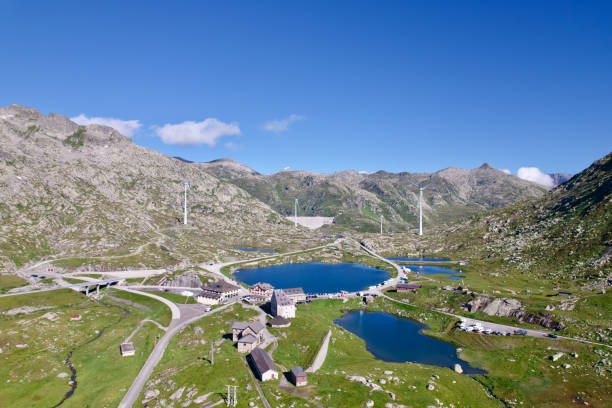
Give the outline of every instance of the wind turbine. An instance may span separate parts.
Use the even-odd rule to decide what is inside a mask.
[[[188,180],[185,180],[184,183],[184,189],[185,187],[184,194],[184,225],[187,225],[187,191],[190,187]]]
[[[422,211],[423,191],[428,188],[431,184],[431,176],[428,183],[424,185],[420,184],[418,185],[413,183],[409,183],[418,188],[419,188],[419,235],[421,236],[423,235],[422,222]]]

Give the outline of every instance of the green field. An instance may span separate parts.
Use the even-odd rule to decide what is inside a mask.
[[[0,275],[0,294],[5,293],[14,288],[15,288],[27,285],[27,282],[23,279],[17,276],[13,275]]]
[[[119,352],[119,345],[132,331],[140,320],[152,317],[148,312],[104,298],[98,302],[71,290],[59,290],[37,294],[0,298],[0,308],[2,312],[25,306],[46,307],[41,310],[13,315],[0,314],[0,342],[2,349],[0,369],[0,381],[3,385],[0,391],[0,406],[15,407],[49,407],[59,403],[70,388],[70,371],[65,362],[69,352],[74,349],[71,361],[76,371],[77,386],[74,394],[63,403],[61,407],[93,407],[116,406],[149,354],[161,330],[153,325],[144,325],[132,339],[138,351],[134,357],[122,358]],[[83,318],[79,321],[70,321],[71,314],[80,314]],[[29,345],[22,349],[14,347],[23,341]],[[136,302],[147,298],[133,297]]]

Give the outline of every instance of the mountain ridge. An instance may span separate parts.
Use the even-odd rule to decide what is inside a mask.
[[[425,192],[424,215],[426,222],[449,223],[485,210],[513,204],[523,199],[540,197],[547,190],[543,187],[508,174],[486,163],[475,169],[446,168],[433,173],[392,173],[382,170],[366,174],[351,170],[326,174],[297,170],[284,170],[266,176],[232,160],[232,165],[228,166],[224,160],[195,164],[216,177],[241,187],[283,215],[292,215],[294,210],[294,199],[298,199],[300,215],[319,216],[335,216],[339,225],[363,231],[373,231],[379,229],[379,214],[383,215],[386,221],[395,232],[416,227],[418,212],[418,185],[432,184]]]

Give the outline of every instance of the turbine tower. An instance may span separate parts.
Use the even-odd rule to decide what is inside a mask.
[[[422,209],[423,191],[423,187],[419,188],[419,234],[421,237],[423,233],[422,230]]]
[[[189,183],[187,180],[185,180],[184,185],[185,190],[184,191],[184,225],[187,225],[187,190],[190,188]]]
[[[428,183],[424,185],[418,185],[413,183],[409,183],[418,188],[419,188],[419,235],[421,236],[423,235],[422,220],[422,213],[423,207],[422,209],[423,197],[423,191],[432,184],[431,177]]]

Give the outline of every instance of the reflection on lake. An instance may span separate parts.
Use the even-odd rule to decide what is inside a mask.
[[[453,368],[455,364],[460,364],[465,374],[485,374],[486,371],[469,366],[469,363],[458,358],[455,347],[449,344],[420,333],[428,326],[406,318],[401,318],[388,313],[380,312],[372,312],[356,311],[347,314],[334,322],[349,331],[366,341],[366,348],[378,359],[390,362],[415,362],[430,365]]]

